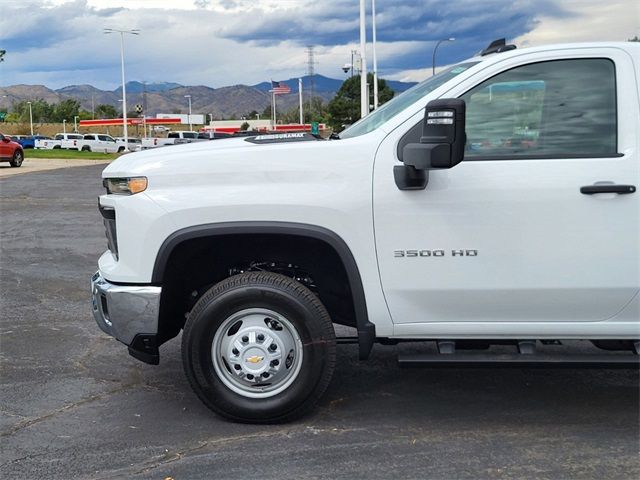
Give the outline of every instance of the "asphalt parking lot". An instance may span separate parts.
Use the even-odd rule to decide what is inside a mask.
[[[0,477],[8,479],[116,479],[284,478],[405,479],[640,478],[639,380],[637,372],[621,370],[480,369],[402,370],[394,363],[398,347],[375,346],[370,362],[358,363],[354,345],[339,346],[338,367],[327,393],[314,413],[292,424],[271,426],[238,425],[220,419],[204,407],[189,388],[181,366],[178,337],[161,348],[161,365],[152,367],[132,359],[123,346],[100,331],[92,318],[88,284],[106,242],[96,205],[102,164],[29,173],[0,179],[0,359],[2,367],[0,399]]]

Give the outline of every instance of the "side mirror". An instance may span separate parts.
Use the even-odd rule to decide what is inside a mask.
[[[452,168],[463,160],[466,140],[465,129],[465,102],[460,99],[437,99],[428,103],[425,109],[422,135],[419,143],[412,143],[405,145],[402,151],[403,166],[394,166],[394,178],[399,189],[404,190],[424,189],[428,183],[429,170]]]

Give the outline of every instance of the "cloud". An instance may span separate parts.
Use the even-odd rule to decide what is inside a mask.
[[[249,84],[304,75],[306,68],[306,45],[316,45],[316,72],[335,78],[343,77],[341,66],[349,62],[351,49],[359,50],[359,7],[357,1],[331,0],[198,0],[178,2],[170,0],[3,0],[3,14],[0,18],[0,47],[8,51],[0,70],[0,84],[39,83],[56,88],[72,84],[90,83],[101,88],[115,89],[120,83],[120,48],[118,35],[103,35],[103,28],[140,28],[141,36],[125,38],[126,79],[153,81],[173,81],[189,85],[203,84],[216,87],[240,83]],[[378,60],[380,74],[389,78],[418,80],[430,72],[432,49],[438,39],[454,36],[457,41],[444,43],[438,49],[438,66],[453,63],[473,55],[492,40],[503,36],[522,45],[561,41],[609,39],[614,34],[621,40],[638,34],[637,16],[632,15],[627,0],[610,0],[605,4],[595,0],[486,0],[482,3],[475,0],[414,0],[401,3],[396,0],[377,0]],[[371,50],[366,53],[371,65]]]

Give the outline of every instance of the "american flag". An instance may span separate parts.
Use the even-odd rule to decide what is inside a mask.
[[[276,95],[287,94],[291,92],[291,91],[290,87],[283,82],[280,82],[272,81],[272,89],[269,91]]]

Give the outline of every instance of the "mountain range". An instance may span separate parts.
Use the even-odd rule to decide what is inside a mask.
[[[126,85],[128,110],[132,110],[135,104],[146,105],[146,116],[154,116],[159,113],[188,113],[188,101],[184,95],[191,95],[192,113],[212,114],[215,119],[235,118],[252,111],[262,112],[271,103],[271,82],[263,82],[256,85],[238,85],[215,88],[202,85],[196,86],[186,86],[172,82],[144,83],[130,80]],[[14,85],[0,88],[0,110],[10,109],[13,103],[38,99],[42,99],[50,103],[58,103],[63,100],[71,98],[79,101],[82,109],[90,111],[97,105],[108,104],[121,110],[121,86],[114,90],[101,90],[91,85],[71,85],[54,90],[42,85]],[[313,75],[313,93],[325,101],[331,100],[344,81],[319,75]],[[298,77],[282,81],[291,88],[291,94],[278,96],[278,110],[283,111],[295,107],[298,103]],[[404,91],[416,83],[388,81],[388,85],[397,93]],[[302,78],[303,86],[303,94],[308,100],[311,89],[311,77],[306,76]]]

